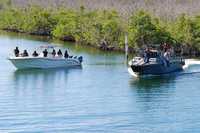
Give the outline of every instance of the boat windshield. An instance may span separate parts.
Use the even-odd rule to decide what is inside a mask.
[[[156,51],[151,51],[149,54],[149,58],[155,58],[159,57],[159,53]]]

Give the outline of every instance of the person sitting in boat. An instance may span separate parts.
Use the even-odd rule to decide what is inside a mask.
[[[20,52],[17,46],[14,50],[14,53],[16,57],[18,57]]]
[[[55,57],[56,53],[55,49],[53,49],[52,54],[53,57]]]
[[[37,57],[39,55],[35,50],[32,55],[33,57]]]
[[[66,58],[70,57],[69,56],[68,51],[66,49],[64,56]]]
[[[27,50],[24,50],[23,54],[21,55],[24,57],[25,57],[29,56]]]
[[[47,57],[48,53],[48,52],[46,48],[43,52],[44,57]]]
[[[57,53],[58,56],[61,57],[62,57],[62,51],[59,49]]]

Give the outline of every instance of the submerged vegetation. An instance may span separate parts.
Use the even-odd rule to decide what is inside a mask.
[[[90,45],[98,47],[109,50],[109,49],[113,49],[124,50],[124,36],[128,33],[129,42],[129,46],[132,50],[142,46],[150,44],[160,44],[165,42],[173,45],[177,47],[184,47],[186,54],[198,54],[200,50],[200,16],[195,16],[191,17],[185,14],[180,15],[176,19],[168,21],[159,17],[154,16],[147,11],[143,10],[139,10],[134,12],[127,18],[123,17],[120,13],[114,10],[88,10],[81,6],[80,9],[70,9],[62,7],[60,8],[43,8],[39,6],[29,6],[27,7],[19,8],[11,7],[7,8],[5,7],[0,9],[0,29],[10,31],[41,35],[47,35],[61,40],[68,41],[75,41],[81,44],[86,45]],[[7,2],[9,5],[9,0]]]

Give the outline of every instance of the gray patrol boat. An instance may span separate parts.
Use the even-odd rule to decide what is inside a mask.
[[[152,50],[148,56],[149,57],[136,57],[129,61],[129,65],[131,69],[134,74],[139,75],[159,75],[166,74],[183,70],[183,66],[185,65],[185,61],[182,57],[170,56],[167,60],[166,58],[162,53],[157,51],[158,50]]]

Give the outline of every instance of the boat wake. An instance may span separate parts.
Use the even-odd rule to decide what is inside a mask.
[[[129,66],[128,71],[130,74],[131,75],[135,77],[139,77],[136,73],[135,74]]]
[[[185,69],[193,65],[200,65],[200,60],[194,59],[186,59],[185,62],[185,66],[184,64],[183,69]]]

